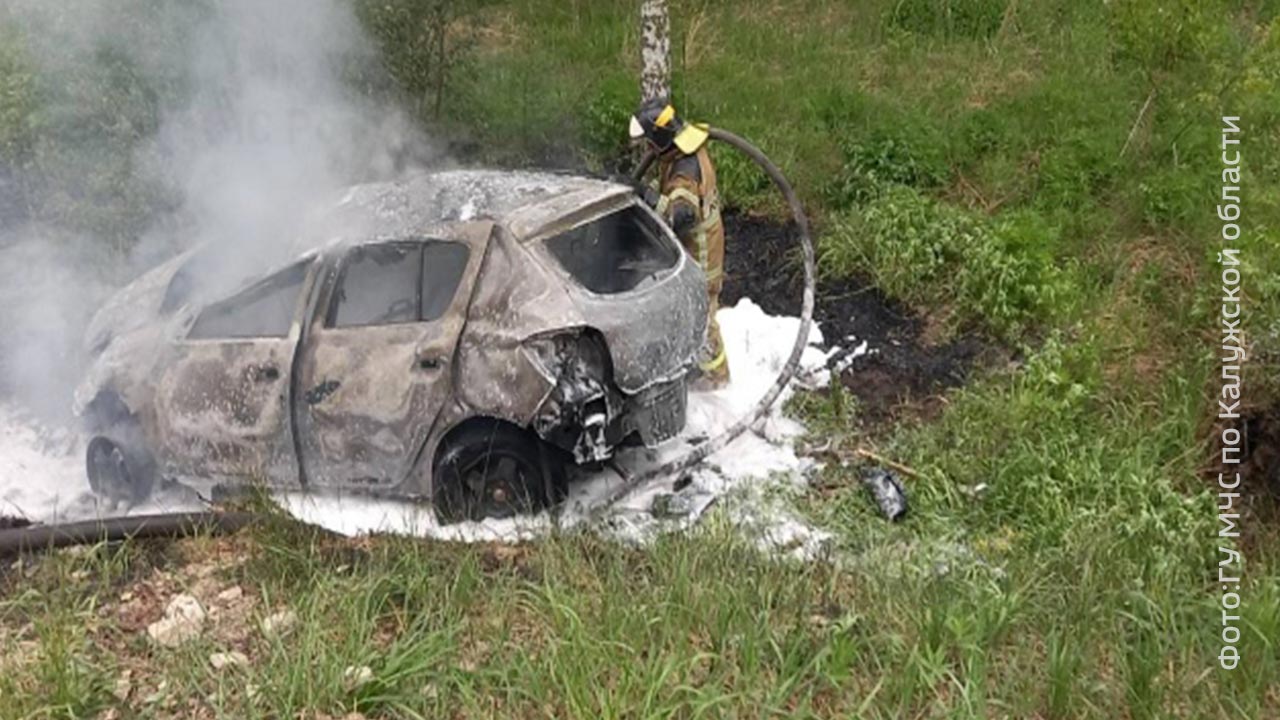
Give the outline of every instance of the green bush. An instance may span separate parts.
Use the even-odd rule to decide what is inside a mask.
[[[923,189],[936,188],[947,181],[951,173],[947,138],[937,126],[927,120],[923,113],[907,112],[893,108],[866,105],[850,111],[846,116],[827,120],[841,150],[843,163],[826,188],[826,198],[833,208],[845,208],[866,202],[888,185],[901,185]]]
[[[362,24],[378,45],[381,65],[394,86],[388,85],[384,76],[368,67],[364,58],[357,58],[346,70],[351,81],[366,92],[385,92],[393,87],[420,118],[439,119],[456,93],[453,84],[469,65],[474,38],[454,21],[483,4],[483,0],[356,0],[355,10]]]
[[[861,211],[840,215],[822,240],[820,251],[822,270],[835,275],[868,274],[883,291],[911,303],[950,311],[952,327],[983,327],[1004,338],[1013,339],[1036,322],[1046,319],[1067,300],[1065,279],[1047,250],[1055,243],[1055,231],[1032,213],[1014,213],[998,220],[988,220],[928,198],[911,188],[893,185],[868,202]]]
[[[1040,155],[1036,201],[1042,207],[1056,210],[1081,208],[1109,190],[1121,167],[1118,156],[1119,147],[1112,145],[1107,137],[1088,127],[1069,133],[1062,139],[1044,150]]]
[[[606,82],[585,105],[579,119],[583,148],[589,162],[600,164],[610,164],[626,155],[629,147],[628,124],[636,103],[636,83],[615,76],[611,82]]]

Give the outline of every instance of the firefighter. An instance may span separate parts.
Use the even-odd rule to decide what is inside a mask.
[[[678,117],[674,108],[664,97],[644,103],[630,120],[630,135],[633,140],[644,138],[657,155],[657,176],[645,192],[645,199],[669,224],[686,250],[699,264],[707,278],[709,302],[709,315],[706,337],[699,358],[700,377],[697,384],[700,389],[719,389],[729,383],[729,366],[716,315],[722,285],[725,238],[715,172],[707,149],[708,131],[705,125],[686,123]]]

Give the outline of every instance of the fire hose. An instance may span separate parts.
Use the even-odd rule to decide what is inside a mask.
[[[0,558],[76,545],[104,542],[161,537],[184,537],[204,533],[230,534],[261,518],[258,514],[243,512],[189,512],[130,516],[45,525],[37,525],[0,531]]]
[[[749,158],[765,172],[787,202],[799,232],[805,279],[799,328],[789,356],[774,383],[748,414],[717,436],[704,442],[684,456],[636,474],[623,474],[624,483],[610,493],[598,508],[597,512],[618,502],[640,485],[653,479],[674,475],[690,468],[724,448],[752,427],[766,414],[798,372],[803,353],[808,343],[815,299],[816,261],[808,220],[800,200],[779,168],[758,148],[740,136],[712,126],[709,130],[710,139],[728,144]],[[634,172],[633,180],[639,182],[657,157],[651,149]]]
[[[749,413],[719,435],[704,442],[683,456],[636,474],[623,474],[623,483],[612,491],[596,512],[615,504],[644,482],[677,474],[694,466],[722,449],[746,432],[766,414],[797,373],[809,337],[815,300],[816,260],[807,217],[795,192],[779,168],[760,150],[742,137],[728,131],[713,127],[708,129],[710,139],[728,144],[747,156],[763,170],[787,202],[799,232],[805,281],[799,328],[789,356],[774,383]],[[219,534],[232,533],[261,517],[253,513],[208,511],[119,517],[53,525],[38,525],[0,531],[0,558],[36,551],[81,544],[149,537],[184,537],[205,532]],[[657,157],[649,151],[635,172],[633,177],[639,181]]]

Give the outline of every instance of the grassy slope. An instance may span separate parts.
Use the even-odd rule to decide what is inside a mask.
[[[945,21],[923,3],[747,2],[676,2],[677,95],[687,113],[751,136],[789,170],[823,220],[824,271],[862,274],[935,316],[943,329],[977,329],[1027,349],[1021,368],[997,371],[953,395],[942,418],[869,439],[852,434],[842,395],[807,398],[799,406],[844,448],[868,443],[915,468],[913,519],[890,528],[873,516],[850,468],[830,467],[820,493],[796,500],[839,534],[845,566],[800,568],[762,561],[716,527],[637,553],[583,537],[549,541],[494,559],[497,551],[376,541],[357,563],[279,528],[246,540],[250,565],[227,572],[257,599],[256,612],[291,603],[303,618],[301,631],[276,644],[255,635],[236,642],[253,658],[258,701],[201,663],[216,641],[169,656],[122,632],[112,610],[87,623],[113,594],[92,590],[137,561],[140,548],[109,560],[59,559],[5,594],[0,625],[26,634],[0,636],[8,650],[32,635],[45,643],[33,662],[0,675],[0,696],[21,697],[16,714],[74,714],[117,703],[108,692],[122,662],[139,661],[150,683],[167,676],[177,695],[198,687],[225,716],[291,716],[303,711],[482,716],[823,716],[1267,717],[1279,713],[1280,587],[1274,533],[1255,524],[1249,557],[1243,668],[1227,675],[1214,669],[1219,615],[1211,581],[1216,511],[1198,472],[1208,454],[1201,443],[1211,371],[1212,292],[1217,116],[1230,107],[1245,115],[1251,311],[1258,353],[1273,345],[1278,269],[1276,242],[1276,50],[1280,35],[1267,4],[1111,3],[952,2]],[[635,89],[636,38],[630,4],[521,0],[494,4],[463,22],[477,41],[472,62],[452,90],[446,121],[473,134],[495,158],[538,158],[551,146],[586,147],[590,163],[612,154]],[[749,170],[726,155],[720,163],[730,201],[769,210],[772,201]],[[342,670],[362,663],[376,670],[374,688],[343,689]],[[1129,141],[1139,110],[1154,86],[1157,94]],[[88,643],[105,637],[119,643],[97,651]],[[1255,401],[1268,390],[1256,375]]]

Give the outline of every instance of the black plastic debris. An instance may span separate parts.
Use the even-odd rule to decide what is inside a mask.
[[[908,510],[908,501],[904,486],[896,473],[890,470],[882,468],[874,468],[865,472],[863,476],[863,483],[871,493],[882,514],[890,521],[897,521],[904,517]]]

